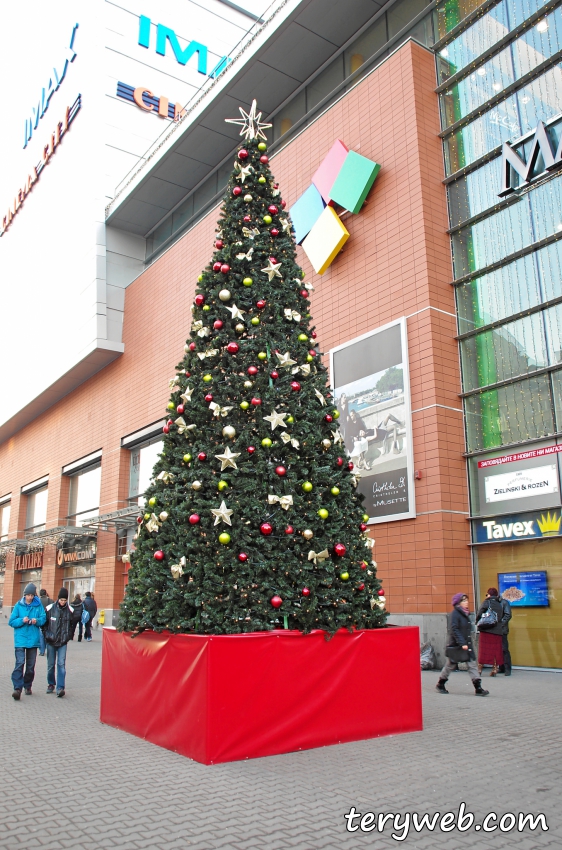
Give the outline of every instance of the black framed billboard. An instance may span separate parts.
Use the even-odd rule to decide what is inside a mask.
[[[339,414],[338,425],[359,481],[357,490],[365,495],[364,507],[371,524],[415,517],[410,389],[406,319],[401,318],[330,350],[332,389]]]
[[[549,607],[547,571],[530,571],[515,573],[498,573],[498,588],[501,596],[509,602],[512,607]]]

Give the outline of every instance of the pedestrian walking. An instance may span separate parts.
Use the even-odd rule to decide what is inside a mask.
[[[512,662],[509,647],[508,637],[509,631],[509,622],[512,617],[512,613],[511,606],[508,600],[500,596],[499,598],[502,608],[502,623],[503,627],[502,640],[503,659],[504,664],[500,666],[498,671],[506,676],[511,676],[512,672]]]
[[[83,628],[82,615],[84,608],[80,595],[77,593],[72,603],[75,614],[73,621],[72,633],[70,639],[73,641],[77,626],[78,628],[78,635],[77,642],[82,642]]]
[[[36,587],[32,582],[25,587],[23,597],[13,608],[9,621],[9,625],[14,628],[15,665],[12,675],[13,691],[12,696],[16,701],[20,701],[22,688],[26,695],[32,695],[32,684],[34,679],[37,650],[40,645],[41,626],[45,623],[46,616],[45,611],[36,593]]]
[[[68,590],[63,587],[59,591],[56,603],[49,605],[46,610],[46,617],[45,636],[47,644],[47,694],[57,693],[57,697],[65,697],[67,643],[70,638],[75,620],[74,608],[68,604]]]
[[[54,601],[48,596],[47,590],[41,587],[39,598],[42,605],[44,609],[50,604]],[[44,634],[44,625],[40,630],[40,648],[39,655],[44,657],[46,649],[46,644]]]
[[[468,595],[464,593],[457,593],[451,598],[453,607],[448,644],[446,649],[447,661],[441,672],[436,688],[439,693],[446,694],[450,693],[445,686],[451,672],[455,670],[457,663],[465,661],[477,696],[487,696],[490,692],[482,688],[471,640],[469,614],[469,602]]]
[[[86,641],[92,641],[92,626],[93,620],[97,612],[97,604],[91,592],[87,591],[85,594],[84,603],[84,610],[90,615],[84,627]]]
[[[478,668],[480,674],[484,665],[492,665],[490,676],[495,677],[499,667],[504,664],[502,643],[504,626],[502,620],[504,613],[502,606],[499,600],[499,594],[497,589],[493,587],[488,589],[486,596],[476,615],[476,622],[479,633]]]

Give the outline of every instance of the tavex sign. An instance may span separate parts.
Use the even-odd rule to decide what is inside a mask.
[[[545,123],[540,121],[537,126],[531,142],[531,147],[526,161],[513,148],[523,143],[521,139],[511,143],[504,143],[502,149],[502,188],[498,195],[504,198],[527,185],[532,179],[539,175],[534,173],[537,169],[539,158],[541,155],[543,166],[540,173],[552,171],[562,167],[562,136],[555,152],[552,145]],[[517,186],[513,187],[514,171],[518,174],[521,180]]]

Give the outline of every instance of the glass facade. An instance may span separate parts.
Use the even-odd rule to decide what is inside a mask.
[[[48,487],[44,487],[31,493],[27,496],[26,519],[26,531],[31,532],[41,531],[45,529],[46,518],[47,514]]]
[[[163,441],[160,436],[146,443],[131,450],[129,489],[129,500],[134,503],[142,507],[145,502],[143,495],[151,482],[153,469],[156,462],[163,447]]]
[[[101,476],[101,466],[97,466],[80,472],[73,476],[70,481],[68,525],[79,527],[87,524],[89,519],[97,515],[99,511]]]
[[[0,506],[0,542],[8,539],[11,506],[9,501]]]
[[[561,140],[562,66],[557,62],[562,45],[562,7],[540,14],[541,2],[503,0],[478,14],[477,10],[462,29],[461,17],[474,12],[474,4],[441,4],[436,11],[440,38],[436,60],[440,90],[440,103],[447,187],[457,311],[471,502],[471,512],[506,518],[508,523],[529,504],[530,493],[511,501],[480,503],[484,497],[477,464],[487,452],[524,454],[529,475],[540,474],[541,461],[533,461],[537,441],[547,438],[552,446],[562,435],[562,179],[558,172],[547,174],[540,154],[529,183],[519,190],[521,178],[515,177],[515,191],[508,200],[498,197],[502,187],[501,146],[534,131],[539,121],[544,121],[554,151]],[[480,595],[482,587],[499,586],[497,574],[524,569],[547,569],[550,590],[559,584],[558,558],[562,541],[483,544],[474,529],[474,563]],[[509,635],[514,664],[561,667],[562,660],[551,638],[560,630],[560,616],[552,603],[537,616],[532,609],[517,609]],[[562,511],[559,488],[553,496],[536,495],[534,509]],[[526,162],[533,142],[533,135],[514,148]],[[509,462],[495,473],[508,479],[517,465]],[[443,37],[456,26],[448,43]],[[526,19],[539,13],[526,27]]]

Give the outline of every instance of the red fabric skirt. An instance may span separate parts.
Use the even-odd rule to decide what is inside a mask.
[[[485,632],[479,632],[478,664],[487,665],[493,665],[495,661],[498,666],[504,665],[502,643],[502,636]]]

